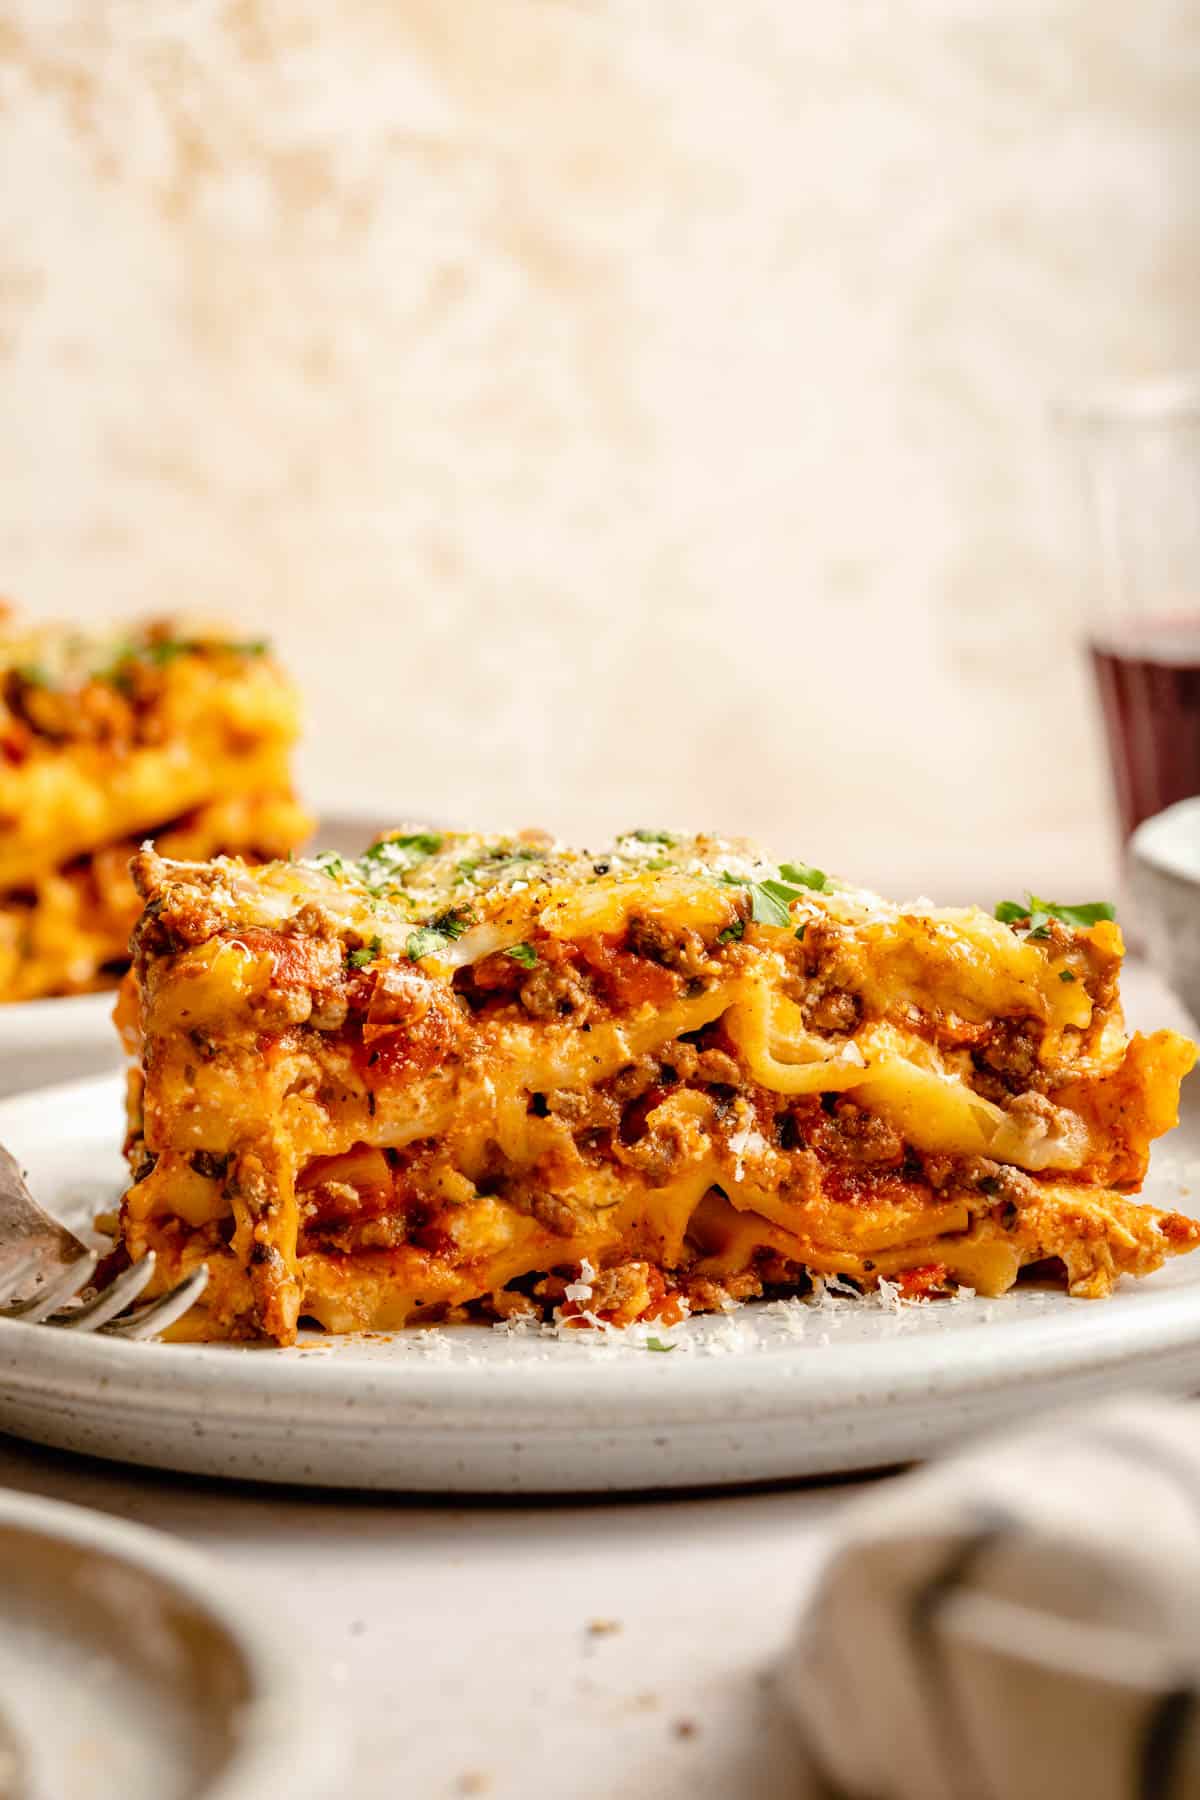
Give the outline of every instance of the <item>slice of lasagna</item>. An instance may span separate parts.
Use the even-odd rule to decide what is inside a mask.
[[[265,646],[207,627],[165,620],[98,636],[56,627],[21,632],[0,620],[0,1002],[80,992],[111,984],[128,961],[128,938],[142,907],[129,875],[129,861],[140,840],[152,836],[171,855],[205,858],[221,852],[268,860],[286,855],[307,837],[311,822],[294,797],[288,765],[299,723],[295,693]]]
[[[1008,906],[1000,914],[890,904],[801,865],[767,863],[747,844],[636,831],[599,855],[564,850],[540,835],[490,838],[409,830],[379,841],[355,864],[331,857],[252,870],[233,860],[178,864],[144,852],[133,873],[146,905],[118,1013],[132,1057],[128,1150],[133,1177],[119,1216],[123,1254],[157,1253],[160,1287],[203,1260],[213,1277],[192,1331],[290,1342],[305,1318],[338,1332],[452,1318],[559,1312],[620,1323],[721,1307],[746,1297],[804,1291],[814,1271],[927,1295],[963,1286],[996,1296],[1030,1268],[1060,1279],[1076,1296],[1106,1296],[1121,1273],[1142,1275],[1200,1242],[1200,1221],[1136,1203],[1152,1139],[1171,1127],[1194,1046],[1168,1031],[1126,1038],[1117,990],[1122,937],[1103,907]]]

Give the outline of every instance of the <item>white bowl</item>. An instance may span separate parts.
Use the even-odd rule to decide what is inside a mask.
[[[1130,880],[1138,916],[1152,961],[1178,994],[1194,1018],[1200,1019],[1200,795],[1176,804],[1138,826],[1130,842]]]
[[[41,1496],[0,1491],[0,1690],[3,1696],[0,1754],[16,1762],[15,1791],[0,1772],[0,1792],[97,1800],[257,1800],[285,1794],[292,1800],[321,1800],[333,1792],[339,1748],[337,1720],[318,1689],[310,1658],[295,1651],[286,1619],[266,1617],[215,1567],[165,1534]]]

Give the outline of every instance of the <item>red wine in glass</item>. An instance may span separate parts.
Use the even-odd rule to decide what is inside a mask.
[[[1093,627],[1090,648],[1103,712],[1123,839],[1143,820],[1175,802],[1200,793],[1200,612],[1138,619]]]

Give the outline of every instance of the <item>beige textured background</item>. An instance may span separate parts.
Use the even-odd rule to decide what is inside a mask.
[[[1190,0],[855,0],[827,8],[779,0],[176,0],[0,0],[0,585],[40,613],[96,613],[198,602],[269,626],[310,690],[309,777],[323,795],[490,823],[543,821],[585,836],[628,821],[744,826],[792,854],[906,890],[1091,889],[1110,878],[1105,786],[1074,636],[1073,544],[1045,409],[1062,385],[1200,361],[1200,14]]]

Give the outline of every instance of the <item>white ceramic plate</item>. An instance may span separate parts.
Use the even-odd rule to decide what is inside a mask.
[[[0,1429],[75,1451],[205,1474],[333,1486],[419,1491],[508,1493],[637,1490],[808,1476],[883,1465],[926,1455],[978,1429],[1124,1388],[1183,1394],[1200,1387],[1200,1258],[1197,1254],[1096,1304],[1029,1289],[994,1302],[966,1300],[889,1310],[856,1300],[749,1306],[728,1318],[696,1319],[669,1336],[676,1347],[664,1353],[627,1340],[592,1342],[584,1334],[518,1335],[474,1325],[350,1340],[306,1333],[298,1348],[140,1345],[0,1321]],[[114,1197],[121,1185],[119,1080],[109,1077],[0,1102],[0,1137],[28,1168],[35,1194],[77,1225]],[[1148,1192],[1164,1204],[1187,1207],[1181,1188],[1200,1175],[1200,1135],[1192,1124],[1159,1159]]]
[[[296,1674],[304,1662],[229,1596],[206,1562],[168,1537],[84,1509],[36,1498],[0,1492],[0,1794],[7,1800],[254,1800],[273,1793],[306,1800],[330,1793],[336,1745],[320,1698]]]
[[[94,994],[0,1005],[0,1095],[18,1092],[118,1065],[120,1058],[118,1041],[112,1019],[114,996],[111,991]]]
[[[0,1006],[0,1097],[116,1067],[121,1059],[112,1017],[114,995],[108,992]],[[322,812],[313,844],[353,855],[394,822],[376,813],[341,810]]]

